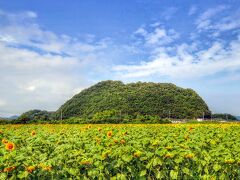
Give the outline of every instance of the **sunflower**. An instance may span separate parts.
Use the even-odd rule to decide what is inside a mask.
[[[165,158],[173,158],[174,156],[175,155],[169,153],[165,155]]]
[[[226,162],[224,163],[230,164],[234,163],[234,160],[232,159],[228,159],[224,161]]]
[[[194,154],[192,153],[185,155],[185,158],[190,159],[192,159],[194,156]]]
[[[122,139],[120,142],[121,144],[125,144],[125,140]]]
[[[42,168],[44,169],[43,170],[47,171],[51,171],[52,170],[52,166],[46,166]]]
[[[83,161],[79,163],[82,165],[90,165],[92,163],[89,161]]]
[[[11,142],[9,142],[5,144],[5,149],[10,151],[15,149],[15,144]]]
[[[4,168],[3,172],[9,172],[15,169],[17,167],[15,166],[11,166],[13,167]]]
[[[38,167],[44,169],[42,170],[48,171],[52,170],[52,166],[48,166],[43,164],[44,163],[40,163],[38,166]]]
[[[107,133],[107,137],[110,137],[108,138],[112,137],[112,133],[113,135],[112,131],[108,131]]]
[[[31,133],[32,136],[36,135],[36,133],[37,132],[33,131]]]
[[[141,156],[141,152],[139,151],[136,152],[132,155],[137,158]]]
[[[30,166],[25,169],[30,173],[31,173],[35,170],[35,166]]]
[[[189,127],[189,131],[192,131],[193,129],[193,127]]]
[[[5,144],[9,142],[5,139],[2,139],[2,143]]]

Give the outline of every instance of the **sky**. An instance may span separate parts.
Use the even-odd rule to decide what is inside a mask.
[[[205,1],[199,0],[192,1],[184,0],[100,0],[50,0],[31,0],[0,0],[0,117],[20,114],[31,109],[39,109],[53,111],[57,110],[64,102],[80,91],[102,80],[120,80],[126,83],[139,81],[150,82],[164,82],[173,83],[181,87],[194,89],[206,102],[213,113],[230,113],[234,115],[240,115],[240,0],[224,0],[220,1],[214,0]]]

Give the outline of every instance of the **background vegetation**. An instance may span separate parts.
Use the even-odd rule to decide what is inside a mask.
[[[181,120],[202,118],[203,116],[207,119],[230,120],[237,120],[236,117],[229,114],[214,114],[211,118],[211,113],[207,105],[197,93],[191,89],[186,89],[175,86],[177,85],[166,83],[145,83],[141,82],[124,84],[120,81],[103,81],[77,94],[61,106],[56,112],[52,112],[37,110],[31,110],[22,114],[17,120],[11,121],[15,123],[63,123],[88,123],[97,124],[112,123],[116,124],[121,123],[169,123],[170,119]],[[4,120],[3,123],[7,123]]]
[[[96,116],[96,113],[101,113],[107,110],[111,110],[116,111],[125,116],[130,115],[134,116],[137,115],[145,115],[158,116],[161,118],[196,118],[201,117],[205,112],[205,115],[210,114],[207,104],[203,100],[196,92],[191,89],[185,89],[175,86],[177,85],[166,83],[144,83],[140,82],[136,83],[124,84],[120,81],[103,81],[89,88],[84,90],[69,100],[59,108],[55,114],[57,120],[61,117],[66,118],[75,116],[84,117],[92,117]]]

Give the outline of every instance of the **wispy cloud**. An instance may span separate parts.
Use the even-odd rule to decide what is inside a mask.
[[[197,7],[194,5],[190,7],[188,14],[190,16],[194,15],[197,11]]]
[[[0,11],[0,17],[6,21],[1,21],[2,23],[0,31],[0,41],[7,43],[10,45],[16,45],[21,46],[21,45],[33,47],[43,51],[47,53],[55,53],[62,54],[66,53],[71,56],[77,55],[90,52],[94,52],[106,48],[107,44],[107,40],[103,39],[99,41],[89,42],[84,41],[82,43],[79,39],[73,38],[64,34],[58,35],[50,31],[44,29],[34,22],[32,20],[33,17],[36,18],[37,14],[33,12],[23,12],[19,14],[10,14],[4,11]],[[19,20],[19,16],[21,17]]]
[[[147,28],[141,27],[135,31],[135,35],[139,36],[139,38],[143,38],[143,43],[147,46],[151,46],[162,45],[170,43],[175,39],[177,39],[179,36],[179,34],[174,30],[173,29],[167,30],[164,28],[159,25],[161,24],[156,24],[158,25],[153,26],[153,31],[148,30]]]
[[[150,32],[143,28],[139,28],[135,33],[139,33],[146,38],[144,40],[146,44],[154,44],[151,49],[150,53],[151,55],[149,59],[143,60],[139,63],[134,65],[117,65],[112,69],[116,72],[116,76],[124,78],[134,78],[154,76],[155,75],[165,77],[165,76],[177,79],[180,78],[188,79],[189,78],[195,78],[208,76],[217,73],[225,71],[231,71],[240,70],[240,55],[239,51],[240,45],[240,41],[239,37],[236,39],[232,40],[226,45],[225,41],[219,41],[217,40],[213,41],[209,47],[204,46],[204,48],[201,44],[193,43],[187,43],[183,42],[179,44],[176,43],[173,45],[164,44],[164,46],[159,42],[169,42],[174,41],[174,38],[170,38],[172,41],[164,41],[163,39],[167,37],[169,30],[156,28]],[[203,19],[212,15],[224,8],[223,7],[213,12],[207,11],[209,12],[205,14]]]
[[[23,20],[26,19],[33,19],[37,18],[37,14],[35,12],[31,11],[27,11],[17,12],[19,13],[15,12],[15,13],[8,12],[1,10],[0,11],[0,16],[1,20],[7,21],[11,21],[13,23],[19,23],[19,22],[23,23]]]
[[[240,28],[240,15],[239,11],[225,11],[229,9],[229,6],[226,6],[223,5],[213,8],[207,10],[200,15],[196,21],[197,29],[200,31],[210,31],[214,32],[211,34],[214,36],[219,36],[220,33],[226,31],[232,30]]]
[[[176,7],[169,7],[165,9],[162,13],[163,14],[161,14],[164,19],[167,20],[171,19],[177,12],[178,8]]]
[[[204,12],[200,15],[196,21],[197,27],[199,29],[204,29],[209,27],[207,26],[209,26],[211,22],[211,18],[214,17],[214,16],[228,8],[228,6],[220,5],[220,6],[212,8],[209,9]]]

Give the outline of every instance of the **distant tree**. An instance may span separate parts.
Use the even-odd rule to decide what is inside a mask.
[[[6,119],[4,118],[0,118],[0,124],[7,124],[11,123],[11,120]]]
[[[48,120],[51,118],[51,113],[46,111],[38,110],[31,110],[29,111],[28,111],[19,116],[19,119],[18,117],[17,122],[23,123],[27,123],[31,121],[35,121]]]
[[[230,120],[237,120],[237,117],[234,116],[230,114],[225,114],[227,113],[223,114],[225,113],[221,113],[217,114],[213,114],[212,117],[213,118],[217,119]]]
[[[18,118],[18,122],[22,123],[26,123],[31,120],[30,119],[30,118],[27,114],[23,114]]]

